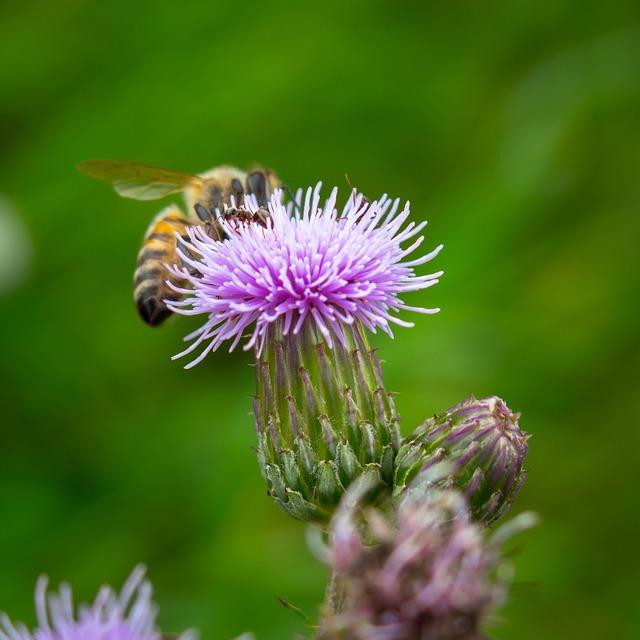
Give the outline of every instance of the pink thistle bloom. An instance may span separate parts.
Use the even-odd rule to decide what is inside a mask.
[[[81,605],[75,614],[71,589],[66,583],[60,586],[59,593],[47,594],[48,581],[44,575],[39,578],[36,588],[36,603],[38,626],[32,633],[21,623],[15,624],[4,614],[0,614],[0,640],[162,640],[162,635],[156,628],[157,606],[151,601],[152,591],[151,583],[144,579],[145,568],[138,565],[125,583],[119,595],[107,585],[102,587],[92,605]],[[179,640],[193,640],[196,636],[190,631],[176,638]]]
[[[426,495],[408,494],[399,503],[393,515],[371,508],[362,509],[362,498],[373,485],[359,480],[350,487],[333,517],[330,532],[329,562],[343,589],[343,608],[327,614],[318,636],[324,640],[347,638],[354,640],[460,639],[473,640],[481,639],[480,628],[494,610],[504,602],[508,587],[503,578],[505,565],[500,546],[509,537],[534,525],[537,520],[532,513],[524,513],[492,533],[471,519],[467,502],[459,492],[433,490]]]
[[[173,287],[185,296],[181,301],[166,301],[171,310],[184,315],[208,314],[205,324],[185,339],[194,341],[179,357],[203,349],[187,367],[193,366],[228,339],[232,351],[247,331],[250,336],[243,349],[255,348],[261,353],[269,325],[277,321],[282,323],[283,335],[299,333],[304,323],[312,323],[330,348],[335,338],[345,346],[344,326],[359,323],[373,332],[380,329],[392,336],[391,325],[414,326],[396,316],[398,311],[407,310],[430,314],[439,310],[408,306],[401,299],[402,294],[427,288],[437,283],[443,272],[416,276],[414,268],[433,259],[443,246],[416,258],[409,257],[424,241],[421,232],[427,223],[407,222],[410,212],[408,202],[401,210],[399,199],[392,200],[385,195],[373,203],[354,193],[340,212],[336,208],[337,188],[333,189],[328,199],[321,204],[320,183],[309,189],[300,208],[282,202],[282,192],[276,192],[269,202],[267,224],[234,224],[221,217],[218,222],[228,237],[222,241],[210,238],[203,227],[190,228],[188,241],[181,241],[178,250],[185,266],[172,269],[175,276],[188,282],[190,288]],[[252,212],[257,211],[257,203],[246,197],[244,207]],[[302,201],[302,192],[298,190],[296,202]]]

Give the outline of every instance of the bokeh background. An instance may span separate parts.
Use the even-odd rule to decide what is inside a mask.
[[[428,244],[446,243],[436,266],[447,272],[439,286],[412,297],[414,302],[443,307],[440,316],[416,318],[416,327],[379,340],[389,388],[398,390],[404,429],[470,394],[503,396],[531,434],[530,477],[513,509],[540,511],[544,526],[523,536],[515,558],[517,583],[493,638],[640,638],[637,541],[640,534],[637,485],[639,457],[638,339],[640,160],[640,5],[632,0],[589,3],[576,0],[503,2],[240,2],[26,1],[1,3],[0,26],[0,608],[32,623],[32,589],[39,572],[72,582],[80,599],[92,598],[100,582],[120,584],[137,561],[149,565],[165,629],[200,628],[203,639],[227,639],[251,628],[261,640],[282,639],[305,631],[304,624],[275,600],[280,595],[314,616],[322,597],[324,570],[305,548],[304,527],[282,515],[266,496],[251,447],[254,443],[249,397],[254,389],[248,353],[218,353],[189,373],[169,359],[194,324],[182,318],[152,331],[136,317],[131,298],[132,270],[142,233],[160,204],[129,201],[75,171],[75,163],[93,157],[124,158],[195,172],[223,163],[272,165],[292,187],[321,180],[347,188],[344,175],[371,196],[386,191],[411,200],[415,217],[430,219]]]

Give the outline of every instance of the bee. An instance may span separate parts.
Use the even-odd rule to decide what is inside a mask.
[[[166,281],[171,280],[176,287],[186,284],[171,275],[168,266],[181,262],[176,249],[177,235],[186,237],[189,226],[201,225],[212,238],[223,239],[224,232],[218,221],[219,217],[243,223],[250,222],[265,224],[266,205],[274,190],[281,185],[274,171],[259,167],[247,172],[231,166],[220,166],[196,175],[163,169],[131,161],[89,160],[78,165],[79,170],[92,177],[109,182],[120,196],[140,200],[155,200],[181,191],[184,195],[186,214],[175,204],[166,207],[155,216],[145,233],[143,243],[138,255],[134,278],[134,299],[139,315],[149,326],[158,326],[172,314],[164,300],[177,300],[180,296]],[[253,195],[260,208],[254,215],[244,208],[245,195]]]

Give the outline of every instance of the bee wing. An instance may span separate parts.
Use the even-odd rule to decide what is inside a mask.
[[[170,194],[182,191],[187,186],[201,180],[198,176],[155,167],[148,165],[131,161],[103,160],[89,160],[79,164],[77,168],[82,172],[97,179],[112,183],[115,191],[123,197],[139,200],[155,200]]]

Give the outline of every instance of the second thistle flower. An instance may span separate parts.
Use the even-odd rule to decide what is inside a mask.
[[[508,587],[501,545],[511,536],[536,524],[535,514],[524,513],[492,533],[472,519],[463,495],[455,490],[433,490],[426,495],[404,494],[395,511],[387,512],[372,508],[362,508],[362,500],[371,485],[361,482],[353,485],[341,503],[331,523],[328,559],[334,576],[334,591],[328,603],[317,637],[323,640],[478,640],[484,637],[481,630],[494,611],[504,602]]]
[[[279,192],[270,200],[267,223],[234,225],[220,221],[228,237],[223,242],[209,238],[201,228],[192,228],[180,252],[186,266],[175,273],[191,284],[182,301],[167,304],[177,313],[208,315],[202,327],[189,337],[194,343],[181,355],[201,350],[192,365],[229,340],[233,349],[247,332],[249,337],[244,349],[256,349],[257,394],[255,408],[259,460],[272,497],[287,513],[304,520],[326,521],[349,483],[365,471],[380,477],[388,486],[392,483],[394,459],[401,442],[393,403],[384,388],[379,362],[367,342],[366,332],[380,329],[392,336],[392,325],[413,326],[396,315],[401,309],[433,314],[439,310],[411,307],[402,302],[401,294],[434,286],[443,272],[417,276],[413,268],[435,258],[442,246],[415,259],[408,258],[424,240],[420,233],[426,224],[408,222],[409,208],[384,196],[374,203],[352,194],[341,212],[336,207],[337,189],[322,203],[319,185],[296,197],[296,203],[282,204]],[[251,212],[254,202],[244,202]]]

